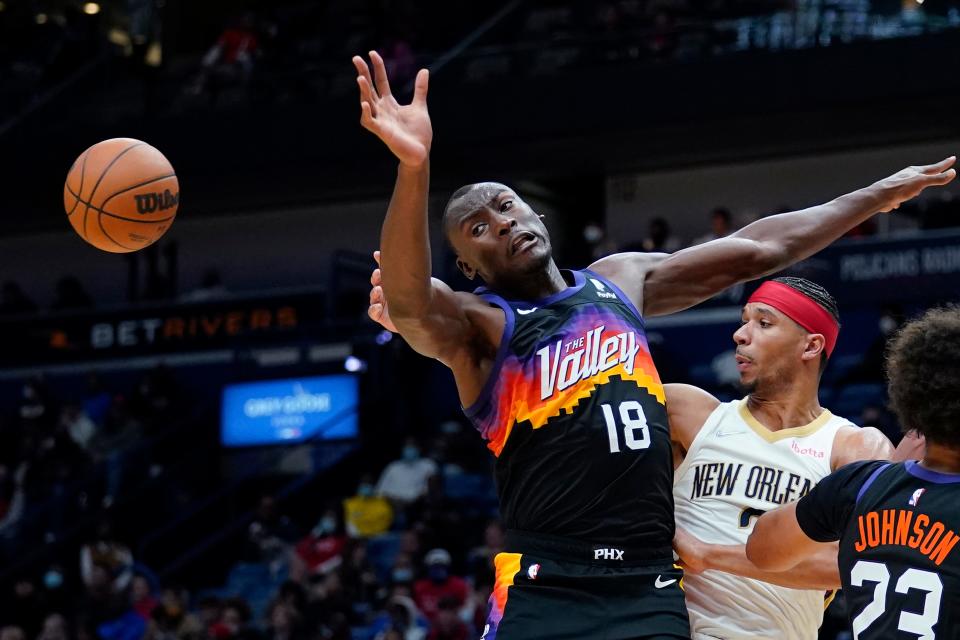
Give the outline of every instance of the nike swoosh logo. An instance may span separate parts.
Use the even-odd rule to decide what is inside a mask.
[[[538,309],[538,307],[534,307],[534,308],[523,310],[525,309],[517,309],[517,313],[521,314],[522,315],[526,315],[530,314],[534,312]]]
[[[678,581],[677,579],[673,579],[666,581],[662,581],[660,575],[658,575],[655,584],[655,588],[661,589],[670,585]]]
[[[716,437],[724,437],[743,434],[747,431],[724,432],[719,429],[716,433]]]

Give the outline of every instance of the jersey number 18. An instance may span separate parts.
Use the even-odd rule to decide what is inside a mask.
[[[651,442],[648,425],[642,406],[637,400],[628,400],[620,403],[618,409],[619,423],[616,417],[612,406],[608,404],[601,405],[605,420],[607,429],[611,454],[621,452],[620,433],[622,427],[624,445],[629,449],[636,450],[649,448]]]

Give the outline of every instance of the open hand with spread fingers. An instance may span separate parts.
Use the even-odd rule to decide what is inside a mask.
[[[956,156],[951,156],[938,163],[924,166],[911,166],[878,182],[877,185],[881,190],[883,200],[879,212],[888,212],[898,208],[901,204],[915,197],[928,187],[946,185],[956,177],[956,169],[952,168],[956,160]]]
[[[392,94],[384,62],[377,52],[371,51],[369,55],[373,71],[373,77],[365,59],[355,55],[352,60],[358,74],[357,81],[360,91],[361,125],[379,137],[403,165],[413,168],[421,167],[428,161],[432,138],[432,128],[426,102],[429,74],[426,69],[421,69],[416,76],[414,94],[410,105],[400,105]]]

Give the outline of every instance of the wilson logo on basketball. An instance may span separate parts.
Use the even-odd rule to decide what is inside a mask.
[[[143,214],[152,213],[158,210],[162,211],[178,205],[179,197],[179,192],[172,194],[170,190],[166,190],[162,193],[149,193],[134,196],[138,213]]]

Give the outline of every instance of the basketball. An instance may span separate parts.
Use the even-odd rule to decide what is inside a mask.
[[[67,216],[75,231],[88,243],[106,252],[125,253],[144,248],[155,242],[169,229],[177,213],[179,198],[179,185],[173,167],[160,151],[145,142],[128,138],[116,138],[103,141],[92,146],[79,156],[70,169],[64,187],[64,205]]]

